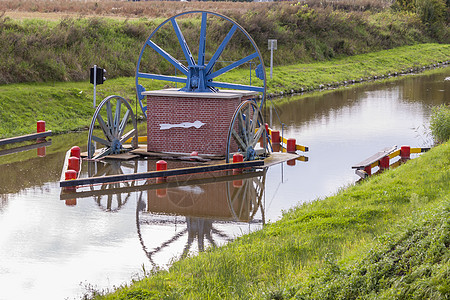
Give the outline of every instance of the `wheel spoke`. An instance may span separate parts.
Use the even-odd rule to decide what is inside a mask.
[[[246,149],[246,144],[244,142],[237,133],[236,133],[233,129],[232,134],[237,143],[241,145],[242,150],[245,151]]]
[[[201,26],[200,37],[199,47],[198,60],[198,65],[200,65],[200,66],[204,65],[205,60],[206,42],[206,38],[207,18],[207,13],[203,11],[202,16]]]
[[[98,121],[101,128],[106,138],[110,141],[112,141],[114,139],[113,136],[112,136],[109,128],[104,121],[100,114],[98,114],[97,117],[97,121]]]
[[[209,62],[205,70],[206,74],[209,74],[211,71],[217,60],[220,56],[224,50],[230,40],[234,34],[238,27],[234,24],[232,28],[230,30],[227,35],[219,46],[218,48]]]
[[[262,134],[265,129],[262,125],[261,127],[258,128],[258,130],[254,136],[253,144],[251,145],[254,149],[256,145],[260,138]]]
[[[212,81],[208,81],[206,85],[218,88],[224,88],[242,90],[246,90],[260,92],[264,92],[264,88],[263,87],[244,85],[227,83],[223,82]]]
[[[136,131],[137,130],[133,129],[127,133],[120,138],[120,143],[122,144],[126,141],[131,137],[134,135],[135,135]]]
[[[121,101],[117,99],[116,108],[114,119],[114,136],[119,137],[120,137],[119,132],[119,128],[121,116]]]
[[[107,115],[107,119],[109,130],[113,137],[115,137],[114,130],[114,120],[112,115],[112,111],[111,102],[109,101],[106,102]]]
[[[105,146],[110,147],[111,147],[111,142],[100,138],[96,136],[92,136],[92,140],[93,140]]]
[[[195,65],[195,61],[189,48],[185,39],[177,22],[175,18],[172,18],[171,21],[179,42],[184,54],[189,66],[193,66]]]
[[[130,110],[127,110],[125,113],[123,118],[120,124],[118,132],[118,136],[121,137],[123,134],[127,123],[130,116]]]
[[[240,112],[239,115],[240,124],[242,125],[241,132],[243,133],[245,140],[245,148],[241,149],[244,151],[248,150],[246,149],[249,144],[248,137],[246,133],[247,130],[245,121],[243,115],[244,115],[243,112]]]
[[[179,70],[185,75],[187,76],[188,74],[188,70],[183,64],[173,57],[168,53],[153,42],[151,40],[147,40],[147,45],[151,47],[153,49],[164,58],[168,61],[175,67]]]
[[[152,79],[166,81],[175,82],[186,83],[187,81],[187,79],[185,78],[173,76],[163,75],[154,74],[144,73],[139,73],[136,75],[140,78]]]
[[[208,81],[209,80],[212,79],[237,67],[259,56],[257,52],[254,53],[246,57],[227,66],[211,74],[210,74],[206,77]]]

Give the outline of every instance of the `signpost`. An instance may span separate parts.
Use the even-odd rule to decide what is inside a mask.
[[[106,70],[102,68],[100,68],[96,65],[94,65],[94,67],[90,69],[90,83],[94,85],[94,90],[93,105],[94,109],[96,106],[96,85],[99,84],[103,84],[106,79]]]
[[[270,77],[272,80],[273,74],[273,50],[277,50],[277,40],[275,39],[269,39],[268,42],[268,49],[271,50],[270,63]]]

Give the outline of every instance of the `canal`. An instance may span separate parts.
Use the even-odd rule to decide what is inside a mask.
[[[407,145],[414,147],[432,146],[432,140],[428,127],[432,106],[450,103],[450,68],[443,68],[426,73],[376,82],[362,86],[352,86],[315,95],[296,95],[273,100],[276,109],[268,110],[266,120],[287,137],[295,137],[298,143],[309,147],[310,151],[303,154],[307,159],[276,165],[266,170],[245,173],[235,178],[225,172],[212,174],[206,178],[192,175],[173,180],[169,184],[149,187],[142,181],[87,187],[77,189],[77,197],[60,193],[59,180],[66,151],[72,146],[86,144],[87,132],[74,133],[52,137],[52,144],[45,149],[45,156],[39,157],[36,150],[0,156],[0,299],[44,298],[49,299],[78,299],[91,288],[99,290],[112,289],[130,281],[155,268],[166,268],[173,261],[212,246],[219,246],[232,240],[236,237],[262,228],[265,223],[277,221],[289,208],[329,196],[356,182],[359,178],[350,167],[385,147]],[[155,160],[132,161],[89,164],[83,163],[82,176],[139,172],[154,169]],[[182,162],[186,167],[192,162]]]

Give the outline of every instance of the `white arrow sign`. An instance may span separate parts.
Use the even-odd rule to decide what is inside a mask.
[[[197,120],[198,121],[192,122],[185,122],[178,124],[160,124],[160,130],[165,130],[173,128],[187,128],[194,127],[198,129],[199,128],[206,124],[201,122]]]

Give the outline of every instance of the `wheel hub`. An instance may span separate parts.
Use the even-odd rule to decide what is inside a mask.
[[[121,152],[122,146],[122,145],[118,139],[114,139],[111,145],[111,150],[113,154],[119,154]]]
[[[256,156],[256,151],[252,148],[254,147],[249,146],[247,149],[246,154],[246,160],[249,161],[254,160]]]

